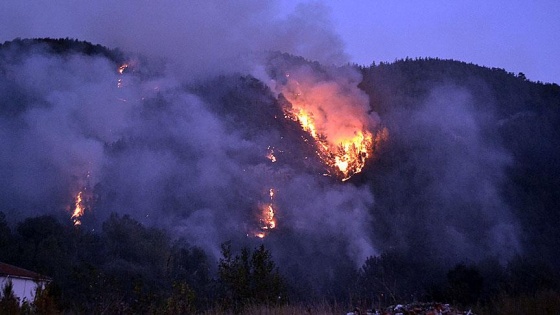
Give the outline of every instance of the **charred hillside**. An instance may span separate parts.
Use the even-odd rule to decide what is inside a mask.
[[[456,301],[463,305],[488,304],[496,298],[556,294],[560,288],[559,252],[560,166],[560,86],[529,81],[522,75],[451,60],[409,59],[367,67],[325,65],[296,56],[273,52],[240,56],[239,66],[191,77],[189,72],[177,74],[173,61],[144,57],[77,40],[61,39],[19,39],[0,45],[0,144],[7,149],[0,152],[0,260],[53,277],[55,297],[62,309],[77,312],[92,310],[135,313],[140,310],[185,307],[184,313],[216,307],[238,311],[251,304],[277,304],[323,300],[385,306],[416,299]]]

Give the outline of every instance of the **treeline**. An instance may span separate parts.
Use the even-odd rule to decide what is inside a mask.
[[[118,64],[119,64],[125,61],[124,53],[117,49],[110,49],[99,44],[93,44],[89,42],[75,39],[65,38],[38,38],[34,39],[24,38],[26,39],[17,38],[0,44],[0,51],[16,51],[20,54],[18,58],[24,58],[28,54],[36,53],[42,51],[47,54],[52,54],[66,56],[77,54],[89,56],[97,56],[104,57]]]
[[[52,283],[46,288],[59,311],[83,313],[156,313],[185,314],[214,307],[237,310],[248,304],[277,304],[286,302],[284,283],[268,251],[262,246],[252,249],[244,248],[236,255],[228,243],[222,245],[223,257],[217,264],[209,259],[202,249],[189,245],[185,240],[172,240],[167,233],[159,229],[146,227],[128,216],[113,215],[104,222],[101,231],[87,230],[79,226],[74,226],[67,222],[63,223],[51,216],[43,216],[25,219],[12,229],[7,223],[4,214],[0,214],[0,261],[35,271],[52,278]]]
[[[504,170],[505,175],[500,184],[499,195],[506,203],[521,226],[523,255],[540,258],[552,265],[556,265],[560,257],[560,193],[560,164],[558,158],[560,150],[560,86],[555,83],[532,82],[522,73],[515,74],[498,68],[489,68],[463,62],[433,58],[405,59],[391,63],[382,63],[360,68],[363,78],[360,87],[369,95],[372,108],[378,113],[391,132],[390,143],[375,163],[370,163],[364,173],[364,182],[370,183],[376,197],[376,213],[393,213],[410,204],[419,204],[422,210],[433,203],[428,192],[422,189],[434,178],[424,178],[416,184],[412,178],[406,178],[407,186],[391,178],[396,170],[400,171],[404,165],[411,164],[407,171],[411,174],[417,174],[424,167],[410,162],[411,156],[417,159],[423,158],[422,150],[431,151],[431,144],[442,140],[439,133],[424,132],[422,136],[426,138],[425,144],[420,141],[414,142],[403,134],[403,114],[412,115],[423,110],[427,103],[433,102],[432,93],[439,88],[451,94],[457,91],[467,92],[469,112],[476,116],[481,137],[493,147],[503,149],[510,160]],[[446,95],[449,108],[453,108],[453,103],[460,102],[460,97]],[[393,245],[391,231],[386,231],[382,244]],[[411,213],[404,213],[404,217],[411,217]],[[381,224],[376,230],[384,229]]]
[[[16,224],[18,211],[7,206],[3,210],[12,217],[0,216],[0,260],[47,275],[53,279],[46,295],[59,311],[74,313],[193,313],[211,309],[240,312],[250,305],[308,304],[323,300],[328,304],[361,305],[368,308],[412,301],[443,301],[472,306],[491,314],[500,313],[498,309],[528,309],[524,313],[538,313],[533,306],[537,304],[551,307],[546,313],[559,313],[560,207],[560,127],[560,89],[558,85],[531,82],[523,75],[451,60],[408,59],[358,68],[364,78],[359,87],[369,95],[372,108],[391,132],[388,143],[362,173],[352,178],[348,183],[370,187],[376,202],[370,210],[373,219],[369,229],[376,248],[382,255],[367,259],[359,269],[344,255],[334,250],[322,257],[317,242],[302,243],[286,230],[274,251],[300,247],[306,250],[284,251],[277,269],[271,252],[263,246],[223,243],[221,261],[183,239],[174,239],[167,231],[143,225],[129,216],[113,215],[97,227],[75,226],[68,220],[47,216],[27,218]],[[287,138],[300,139],[301,128],[297,124],[276,119],[282,115],[278,101],[264,83],[252,77],[226,76],[189,87],[189,91],[203,99],[212,111],[226,120],[224,124],[228,131],[241,133],[244,139],[257,139],[266,127]],[[0,45],[0,63],[13,64],[37,52],[64,58],[77,54],[106,57],[117,66],[125,60],[120,52],[77,40],[61,39],[18,39]],[[504,256],[488,253],[501,246],[484,241],[492,230],[485,224],[510,222],[519,238],[519,248],[504,252]],[[5,81],[6,103],[1,110],[4,117],[15,117],[36,100],[10,80]],[[302,142],[289,145],[277,163],[304,163],[309,147]],[[167,105],[163,95],[144,101],[145,116],[154,115]],[[299,57],[284,55],[275,60],[317,68],[322,66]],[[448,240],[443,232],[448,227],[456,228],[470,246]],[[121,139],[105,148],[110,154],[122,152],[131,141]],[[156,73],[160,67],[147,63],[133,73],[137,75]],[[305,268],[298,268],[302,259],[296,254],[308,251],[316,254]],[[482,197],[484,179],[496,191],[486,204]],[[476,123],[472,129],[440,130],[433,127],[464,127],[460,122],[471,119]],[[479,160],[457,182],[453,180],[465,164]],[[454,118],[460,123],[439,124],[441,117]],[[436,110],[424,111],[430,102],[442,103]],[[325,270],[316,277],[306,273],[312,269]],[[324,239],[322,243],[333,249],[333,239]],[[504,157],[504,162],[497,162],[488,155]],[[454,188],[453,198],[442,198]],[[281,147],[281,140],[266,145]],[[165,136],[151,140],[159,145]],[[505,213],[512,218],[494,219]],[[430,98],[435,91],[445,95]],[[451,180],[440,183],[449,173]],[[524,256],[509,256],[513,251]],[[469,159],[456,159],[470,154]]]
[[[272,257],[272,253],[262,245],[255,248],[243,247],[237,250],[230,242],[222,243],[221,258],[216,262],[209,258],[205,251],[180,239],[174,240],[163,230],[145,226],[128,216],[112,215],[104,222],[100,231],[74,226],[69,222],[61,222],[51,215],[28,218],[12,227],[8,223],[4,214],[0,212],[0,261],[35,271],[52,278],[52,282],[40,296],[43,307],[51,310],[80,313],[146,313],[185,314],[207,311],[240,313],[248,307],[259,305],[273,307],[286,304],[305,305],[317,303],[300,294],[298,288],[287,285],[298,281],[290,276],[281,274]],[[459,264],[449,270],[438,271],[429,265],[420,265],[397,253],[388,252],[376,257],[370,257],[362,266],[346,277],[346,283],[336,284],[347,289],[338,296],[325,296],[323,302],[352,306],[359,305],[366,308],[385,307],[392,304],[410,301],[448,301],[464,307],[476,306],[490,310],[498,304],[515,301],[515,297],[522,297],[531,301],[544,296],[554,307],[560,307],[560,303],[555,303],[560,295],[560,277],[556,270],[539,261],[518,257],[504,266],[494,259],[475,264]],[[3,292],[0,306],[13,305],[13,299]],[[434,281],[424,281],[430,273]]]

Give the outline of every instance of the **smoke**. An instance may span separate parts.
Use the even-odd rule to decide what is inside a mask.
[[[222,71],[234,71],[247,66],[239,63],[239,57],[248,53],[279,50],[328,64],[346,62],[347,58],[340,37],[333,32],[328,8],[318,3],[299,4],[294,11],[287,14],[281,12],[279,4],[275,1],[246,0],[233,2],[215,1],[192,2],[188,1],[141,1],[129,0],[116,2],[106,0],[83,3],[75,3],[71,1],[58,0],[47,3],[22,3],[18,1],[3,1],[0,5],[0,19],[5,22],[0,40],[10,40],[16,37],[28,37],[75,38],[159,58],[164,57],[174,62],[169,65],[170,70],[184,78],[199,78],[204,75],[210,76]]]
[[[29,57],[22,64],[3,64],[2,70],[5,74],[2,79],[3,97],[1,132],[2,146],[11,150],[3,150],[2,158],[3,198],[3,208],[22,212],[27,215],[41,213],[43,208],[50,209],[64,200],[66,191],[71,185],[72,177],[81,177],[90,171],[97,175],[99,164],[94,162],[100,160],[103,154],[103,143],[118,139],[122,116],[125,111],[117,100],[118,93],[111,88],[116,80],[116,76],[107,59],[71,57],[67,60],[54,56],[37,54]],[[5,61],[10,57],[2,56]]]
[[[129,214],[142,223],[166,228],[174,235],[202,247],[214,258],[219,258],[219,244],[229,239],[241,243],[260,241],[252,236],[260,229],[259,206],[269,201],[268,191],[272,188],[276,191],[274,206],[277,228],[263,240],[283,265],[297,263],[300,273],[319,276],[325,268],[311,268],[306,262],[315,261],[315,267],[324,266],[342,258],[357,267],[369,256],[377,253],[367,232],[373,198],[368,189],[342,184],[339,180],[322,177],[325,169],[311,145],[301,140],[305,136],[298,124],[285,119],[276,95],[267,87],[269,76],[259,77],[263,82],[238,76],[258,68],[274,68],[263,52],[282,51],[330,65],[347,62],[342,42],[332,29],[328,8],[318,3],[300,4],[292,13],[282,14],[276,2],[247,0],[234,2],[206,1],[202,2],[104,1],[78,4],[65,1],[24,5],[14,0],[0,3],[0,19],[6,21],[0,40],[11,40],[16,37],[75,38],[117,48],[140,57],[121,75],[116,70],[119,65],[100,57],[51,55],[39,50],[18,62],[2,64],[8,74],[1,83],[4,102],[17,105],[14,113],[3,113],[0,124],[0,142],[14,150],[0,154],[1,208],[11,214],[14,220],[43,213],[57,213],[69,218],[77,192],[85,191],[86,212],[81,220],[84,228],[96,228],[110,213]],[[344,86],[346,97],[353,93],[367,106],[367,99],[356,87],[360,76],[340,68],[341,75],[330,74],[332,89],[339,79]],[[278,162],[272,163],[265,155],[273,149]],[[3,60],[19,59],[5,54]]]
[[[205,2],[102,1],[77,4],[61,1],[26,6],[14,0],[0,3],[0,18],[7,22],[2,37],[75,37],[149,56],[119,75],[116,64],[104,57],[52,54],[40,49],[24,57],[16,57],[21,51],[3,51],[0,60],[0,146],[11,149],[0,152],[0,208],[16,219],[44,213],[61,213],[69,219],[76,192],[87,189],[88,210],[82,219],[85,227],[95,227],[111,213],[129,214],[142,223],[163,227],[219,258],[219,244],[229,239],[241,243],[262,242],[252,236],[259,227],[259,204],[270,202],[269,191],[273,187],[276,228],[263,239],[281,264],[311,278],[333,277],[329,267],[345,260],[359,266],[366,257],[394,248],[452,263],[470,257],[476,261],[488,255],[508,257],[518,250],[516,224],[498,191],[510,158],[482,133],[485,116],[474,109],[468,92],[447,88],[435,91],[420,110],[392,110],[383,119],[391,133],[391,152],[381,158],[392,162],[391,168],[375,170],[374,182],[360,186],[324,176],[325,168],[299,124],[284,117],[281,93],[292,86],[284,80],[287,73],[300,84],[319,115],[320,133],[332,138],[341,133],[351,135],[354,129],[374,131],[380,127],[380,118],[370,110],[367,96],[357,88],[362,78],[353,68],[330,66],[346,61],[340,39],[333,33],[326,8],[318,4],[303,5],[287,16],[281,16],[273,3],[258,1]],[[268,50],[278,50],[302,56],[326,65],[270,53],[259,54]],[[277,162],[265,158],[272,148]],[[161,67],[148,76],[141,71]]]
[[[426,99],[412,109],[392,109],[384,119],[391,131],[390,145],[392,149],[383,159],[392,159],[393,167],[382,167],[378,170],[380,183],[373,187],[377,197],[375,230],[384,249],[396,248],[418,258],[443,262],[449,265],[461,261],[477,262],[484,258],[493,257],[504,262],[521,251],[517,222],[501,191],[506,179],[506,170],[512,163],[512,157],[500,146],[491,101],[473,97],[472,92],[463,88],[451,85],[441,85],[432,89]]]
[[[300,103],[308,113],[316,113],[313,117],[318,129],[318,133],[335,142],[339,139],[355,137],[355,132],[367,129],[375,129],[381,121],[375,112],[369,113],[370,109],[368,96],[356,86],[361,82],[361,75],[354,69],[350,67],[323,67],[315,69],[308,65],[297,66],[282,64],[277,60],[272,60],[274,67],[274,72],[283,72],[273,74],[271,81],[277,83],[272,88],[275,92],[285,94],[289,101]]]
[[[75,54],[53,54],[37,45],[32,52],[20,58],[25,48],[4,49],[0,71],[5,74],[0,82],[3,100],[12,106],[3,106],[0,115],[0,143],[12,151],[0,154],[0,207],[14,220],[45,213],[56,214],[69,221],[77,193],[84,192],[86,211],[81,220],[83,228],[97,228],[111,213],[126,214],[147,225],[165,228],[175,237],[187,239],[191,244],[200,246],[216,260],[220,257],[220,244],[228,240],[241,244],[266,243],[282,266],[298,263],[290,269],[314,277],[333,279],[337,274],[326,273],[326,266],[342,259],[357,267],[368,257],[377,253],[368,231],[371,220],[369,210],[373,205],[373,196],[367,187],[358,187],[324,175],[325,167],[315,155],[313,146],[302,139],[306,137],[298,123],[284,118],[277,95],[263,82],[249,76],[229,75],[192,84],[165,71],[147,76],[141,69],[153,67],[143,61],[135,61],[119,75],[117,64],[104,57]],[[270,201],[269,190],[275,190],[273,204],[277,225],[262,241],[253,235],[261,228],[259,206]],[[348,90],[341,97],[356,93],[361,100],[365,96],[355,86],[359,80],[354,73],[341,69],[338,79]],[[265,157],[270,149],[274,148],[275,163]]]

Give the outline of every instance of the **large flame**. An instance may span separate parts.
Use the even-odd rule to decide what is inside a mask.
[[[93,199],[92,191],[90,189],[90,184],[91,174],[88,170],[83,178],[79,179],[76,183],[74,193],[74,200],[71,211],[71,219],[76,227],[82,224],[82,218],[87,209],[89,211],[88,205]]]
[[[274,229],[276,226],[276,222],[274,218],[275,213],[272,204],[267,204],[262,207],[261,230],[267,230]]]
[[[367,100],[357,88],[349,92],[347,88],[339,86],[335,81],[329,81],[317,82],[309,80],[305,80],[301,83],[290,75],[286,75],[286,83],[280,87],[280,91],[289,104],[284,107],[285,117],[298,122],[301,126],[315,141],[317,149],[316,153],[326,166],[330,172],[345,181],[355,174],[361,172],[368,158],[372,156],[376,141],[381,141],[387,134],[386,129],[381,133],[382,137],[375,136],[367,129],[373,124],[367,113]]]
[[[74,223],[75,226],[81,225],[81,217],[83,216],[85,209],[83,195],[83,191],[79,191],[75,198],[74,207],[71,218]]]

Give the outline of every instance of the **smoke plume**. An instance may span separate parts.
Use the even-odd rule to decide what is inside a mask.
[[[76,4],[64,1],[28,6],[14,0],[0,3],[0,20],[11,21],[3,31],[3,40],[18,37],[72,37],[123,49],[127,54],[119,62],[100,55],[59,54],[37,44],[31,51],[13,47],[0,51],[0,145],[6,149],[0,152],[0,210],[10,213],[13,220],[51,212],[69,218],[78,192],[84,192],[86,211],[82,219],[83,228],[97,228],[111,213],[128,214],[144,224],[163,227],[218,258],[220,243],[231,239],[244,244],[265,242],[281,266],[297,275],[306,274],[308,278],[334,278],[338,271],[333,266],[348,262],[355,267],[361,265],[366,257],[394,248],[416,253],[423,250],[446,262],[457,262],[472,254],[475,261],[489,254],[507,256],[518,250],[515,222],[498,189],[510,157],[481,134],[484,118],[473,108],[467,92],[447,89],[436,90],[420,110],[390,110],[383,120],[371,109],[367,95],[357,88],[362,76],[353,68],[338,66],[346,60],[341,41],[332,29],[326,8],[318,4],[302,5],[286,17],[279,14],[274,3],[251,0],[231,2],[128,1],[116,2],[103,1]],[[315,114],[319,134],[337,145],[339,134],[349,138],[360,132],[371,132],[373,148],[386,139],[385,125],[389,128],[391,153],[378,156],[385,163],[390,158],[393,167],[386,169],[371,167],[373,182],[343,182],[327,170],[312,138],[302,130],[300,122],[285,118],[290,93],[305,93],[305,100]],[[263,229],[261,205],[271,205],[277,226],[272,231]],[[281,51],[304,57],[293,57],[269,51]],[[267,234],[262,240],[256,236],[259,232]],[[123,61],[129,64],[119,73]]]
[[[477,262],[484,258],[493,257],[504,262],[520,251],[518,225],[509,204],[505,200],[501,190],[506,180],[506,172],[512,161],[511,155],[502,148],[497,135],[492,102],[488,99],[473,96],[473,92],[455,85],[440,84],[433,88],[426,99],[417,101],[411,108],[402,107],[390,109],[384,120],[391,132],[389,143],[391,149],[381,156],[380,166],[376,168],[373,189],[376,195],[374,230],[378,237],[378,243],[384,250],[397,249],[417,258],[443,262],[448,266],[459,261]]]
[[[368,188],[342,183],[337,177],[324,177],[325,167],[298,123],[285,118],[277,95],[263,82],[253,77],[235,74],[185,84],[180,77],[161,70],[147,75],[143,69],[153,69],[146,59],[133,57],[126,66],[102,56],[78,54],[56,54],[38,44],[30,48],[17,47],[18,42],[3,50],[1,71],[6,74],[1,82],[3,99],[10,105],[2,107],[0,140],[3,146],[12,148],[0,156],[1,197],[0,206],[13,220],[49,212],[70,220],[78,193],[84,202],[85,212],[77,221],[84,228],[97,228],[111,213],[128,214],[144,224],[166,228],[174,237],[187,239],[191,244],[202,247],[215,259],[220,257],[220,244],[230,239],[241,245],[264,241],[283,264],[298,262],[298,272],[310,272],[304,261],[315,260],[320,264],[342,258],[357,267],[367,257],[377,253],[368,232],[373,197]],[[341,69],[338,79],[345,84],[337,92],[342,99],[354,93],[365,103],[364,94],[355,87],[358,81],[354,73]],[[261,206],[271,203],[277,225],[262,240],[256,237],[262,230]],[[294,237],[300,245],[284,241]],[[362,102],[362,115],[368,115]],[[266,157],[272,151],[275,161]],[[270,63],[260,67],[275,68]],[[317,268],[315,276],[324,272]]]
[[[328,64],[346,62],[347,58],[340,38],[332,29],[328,8],[318,3],[299,4],[293,12],[287,13],[280,12],[280,5],[275,1],[246,0],[233,2],[213,1],[194,2],[176,1],[159,2],[126,0],[117,2],[105,0],[78,4],[70,1],[59,0],[48,3],[24,4],[18,1],[3,1],[0,5],[0,19],[6,22],[0,40],[10,40],[17,37],[28,37],[75,38],[159,58],[164,57],[171,61],[169,70],[185,78],[198,78],[219,73],[225,70],[234,71],[247,66],[239,63],[240,57],[248,53],[279,50]]]

